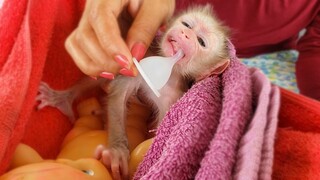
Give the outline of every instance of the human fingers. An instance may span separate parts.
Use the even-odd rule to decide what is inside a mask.
[[[103,77],[109,79],[114,79],[115,74],[117,74],[121,66],[111,58],[107,56],[99,45],[92,31],[85,31],[75,31],[74,34],[69,37],[71,39],[66,41],[66,48],[71,56],[73,57],[74,61],[81,71],[88,75],[92,77],[96,77],[98,76]],[[78,43],[84,40],[87,43]],[[121,64],[126,67],[126,64]],[[120,57],[114,57],[117,58],[122,58]],[[81,34],[80,36],[76,34]]]
[[[129,12],[133,13],[137,11],[135,18],[131,27],[128,32],[127,39],[127,43],[129,48],[132,54],[136,59],[141,60],[145,54],[147,49],[156,35],[156,33],[161,25],[168,20],[168,18],[172,16],[174,10],[175,4],[175,0],[154,0],[152,1],[145,1],[141,2],[139,9],[133,9],[137,8],[137,4],[131,3],[134,5],[129,4],[128,9],[129,7]]]
[[[119,69],[119,65],[112,60],[102,49],[98,41],[92,28],[88,22],[88,15],[93,3],[98,2],[89,0],[86,2],[86,6],[79,24],[77,28],[72,32],[66,40],[65,45],[67,51],[71,56],[76,64],[82,72],[92,77],[97,77],[100,73],[104,77],[106,77],[110,79],[114,79],[114,74],[117,74]]]
[[[125,69],[119,72],[121,73],[126,72],[124,73],[131,74],[128,72],[132,71],[132,61],[130,60],[132,57],[130,52],[126,44],[121,35],[121,33],[117,19],[119,15],[123,10],[128,1],[98,0],[93,3],[88,14],[88,20],[90,25],[94,31],[96,35],[98,41],[105,53],[115,61],[119,63]],[[131,75],[136,75],[135,70]]]
[[[114,62],[113,57],[109,56],[104,50],[101,46],[98,40],[96,35],[93,30],[94,29],[90,29],[90,26],[86,25],[80,25],[79,28],[84,28],[80,31],[76,31],[75,33],[75,37],[78,42],[86,42],[84,43],[78,43],[80,48],[84,51],[91,60],[94,63],[102,69],[100,70],[106,71],[110,73],[117,74],[121,67],[126,65],[121,65],[115,61]]]
[[[99,66],[93,61],[90,58],[79,46],[79,44],[76,40],[75,35],[75,30],[67,39],[65,43],[65,45],[66,49],[74,61],[77,66],[84,74],[94,77],[98,74],[96,73],[103,71],[101,67]]]

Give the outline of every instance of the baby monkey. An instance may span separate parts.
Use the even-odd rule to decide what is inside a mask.
[[[128,177],[128,161],[129,157],[128,142],[125,131],[127,103],[131,96],[137,96],[140,101],[147,104],[152,108],[155,118],[155,124],[158,125],[172,104],[176,102],[188,89],[191,84],[208,76],[221,74],[228,66],[230,62],[227,44],[228,44],[227,30],[212,12],[211,6],[207,5],[191,8],[177,16],[168,26],[166,31],[163,35],[160,42],[161,55],[166,56],[173,56],[177,51],[182,50],[184,55],[174,66],[169,80],[165,86],[159,91],[161,95],[159,99],[147,85],[140,75],[133,78],[120,75],[115,79],[110,82],[104,79],[85,81],[79,83],[65,91],[55,91],[49,88],[48,84],[42,83],[39,89],[40,93],[37,99],[41,102],[38,108],[40,109],[47,105],[54,106],[58,108],[70,117],[73,117],[71,105],[74,98],[86,89],[94,87],[102,87],[106,94],[104,109],[107,115],[106,120],[108,129],[109,147],[97,146],[95,154],[96,158],[101,159],[104,164],[112,170],[113,178],[118,179]],[[110,83],[107,85],[103,84]]]

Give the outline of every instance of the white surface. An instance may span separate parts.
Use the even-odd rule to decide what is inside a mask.
[[[157,97],[160,97],[160,93],[159,92],[155,87],[148,77],[143,70],[138,61],[134,58],[133,57],[133,61],[137,68],[139,72],[143,78],[146,82],[147,84],[151,89]]]

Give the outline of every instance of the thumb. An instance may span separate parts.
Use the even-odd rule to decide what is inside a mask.
[[[127,35],[127,43],[129,48],[133,56],[134,57],[139,60],[142,59],[155,36],[159,28],[163,23],[167,21],[168,18],[172,16],[175,4],[173,0],[155,0],[151,1],[143,1],[139,10]]]

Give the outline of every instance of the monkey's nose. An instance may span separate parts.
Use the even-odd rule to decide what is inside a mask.
[[[183,37],[186,37],[184,38],[189,39],[189,35],[183,30],[181,32]]]

